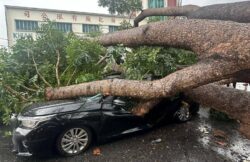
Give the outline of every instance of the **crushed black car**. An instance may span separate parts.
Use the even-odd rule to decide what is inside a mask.
[[[138,131],[150,129],[157,123],[154,119],[164,119],[182,122],[188,121],[194,113],[198,111],[198,104],[186,101],[179,97],[170,99],[165,99],[152,110],[156,112],[142,117],[133,115],[130,110],[137,104],[137,101],[128,97],[106,96],[97,93],[97,95],[76,100],[68,100],[48,102],[40,104],[34,104],[27,108],[14,119],[15,123],[15,127],[13,133],[14,152],[21,156],[42,155],[55,150],[62,155],[67,156],[71,156],[79,154],[85,151],[89,147],[92,142],[98,142],[122,135]]]

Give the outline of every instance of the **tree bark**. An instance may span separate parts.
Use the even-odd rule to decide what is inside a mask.
[[[197,88],[199,89],[206,88],[208,85],[208,89],[211,85],[213,87],[214,84],[219,85],[223,85],[235,82],[245,82],[250,83],[250,69],[248,69],[246,70],[240,71],[233,74],[232,78],[226,79],[216,82],[212,84],[205,85]],[[149,112],[153,107],[161,101],[161,99],[154,99],[152,100],[145,100],[147,101],[142,100],[140,104],[132,110],[132,111],[134,115],[143,116]],[[227,92],[228,91],[224,92],[224,89],[227,90],[229,89],[222,88],[218,90],[222,93],[226,94]],[[204,96],[211,97],[206,95],[208,94],[203,93],[199,95],[202,96]],[[229,95],[225,98],[230,98],[231,96],[231,94],[227,94]],[[217,106],[217,109],[224,109],[222,108]],[[237,109],[238,108],[230,107],[233,109]],[[233,92],[236,93],[240,91],[238,91]],[[218,99],[214,98],[212,99],[216,100]],[[241,95],[241,93],[237,94],[240,95]],[[216,95],[212,95],[212,97],[214,96]],[[231,103],[227,103],[228,105]],[[191,89],[190,91],[192,91]],[[202,102],[201,104],[203,104]],[[225,105],[224,103],[223,105]],[[228,115],[230,115],[229,113]],[[186,94],[187,96],[187,93]]]
[[[189,5],[178,7],[155,8],[146,9],[144,10],[135,18],[134,22],[134,26],[138,28],[139,22],[140,22],[147,17],[152,16],[185,16],[190,19],[204,19],[225,20],[229,20],[237,22],[246,23],[250,22],[250,9],[249,11],[250,5],[250,1],[245,2],[229,3],[225,4],[221,4],[211,5],[203,7],[193,6],[195,5]]]
[[[225,79],[218,82],[216,83],[221,85],[223,84],[227,84],[231,83],[240,82],[250,83],[250,69],[246,69],[246,70],[239,71],[232,75],[234,76],[228,79]]]
[[[200,8],[199,6],[191,5],[184,5],[186,6],[175,7],[157,8],[153,8],[142,10],[142,11],[134,20],[134,27],[138,27],[140,22],[147,17],[152,16],[186,16],[191,12],[193,12],[199,9]]]
[[[158,104],[159,104],[162,99],[155,99],[151,100],[141,100],[141,101],[137,106],[132,109],[132,113],[135,115],[139,116],[143,116],[145,115],[153,108]]]
[[[249,54],[250,47],[249,43],[250,35],[250,24],[211,20],[170,20],[166,22],[161,22],[153,23],[135,28],[123,31],[116,32],[101,36],[98,41],[105,46],[120,44],[131,47],[139,46],[143,45],[154,46],[169,46],[173,47],[186,49],[191,50],[197,54],[201,58],[209,57],[214,54],[218,58],[223,57],[240,58],[246,60],[245,56]]]
[[[232,118],[240,122],[241,125],[240,130],[246,137],[250,139],[250,107],[250,93],[248,92],[238,90],[231,88],[223,87],[218,85],[212,84],[208,84],[188,91],[186,94],[187,96],[203,105],[211,107],[219,111],[223,112],[227,114]]]

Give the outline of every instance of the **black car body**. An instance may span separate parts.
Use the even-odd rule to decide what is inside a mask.
[[[25,156],[38,155],[50,152],[55,148],[63,155],[69,156],[77,154],[85,150],[92,141],[95,141],[99,142],[120,135],[151,128],[153,125],[152,119],[154,116],[148,116],[142,117],[133,115],[129,110],[137,103],[128,98],[109,96],[105,97],[100,94],[95,96],[79,100],[59,101],[33,105],[25,109],[22,113],[18,115],[16,122],[16,126],[13,132],[13,138],[14,150],[18,155]],[[160,112],[161,117],[164,113],[164,118],[171,119],[173,118],[180,108],[181,101],[179,98],[174,100],[167,99],[158,105],[156,112]],[[88,140],[82,147],[73,144],[81,140]],[[70,145],[75,148],[67,152],[64,148]],[[85,134],[84,139],[78,139],[81,134],[79,133]],[[78,134],[73,135],[75,130]],[[66,142],[70,140],[70,144]]]

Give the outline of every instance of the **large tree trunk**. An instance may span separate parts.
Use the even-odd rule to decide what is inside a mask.
[[[212,84],[208,84],[210,85],[205,85],[188,91],[186,94],[188,96],[193,100],[197,101],[203,105],[211,107],[219,111],[223,112],[227,114],[232,118],[240,122],[241,126],[240,131],[250,139],[250,107],[250,93],[248,92],[238,90],[231,88],[223,87],[218,85]]]
[[[209,60],[207,59],[194,65],[183,69],[173,73],[169,75],[162,79],[154,81],[142,81],[132,80],[114,79],[104,80],[85,83],[56,88],[47,88],[45,94],[47,100],[61,99],[70,98],[83,95],[93,95],[99,93],[107,95],[122,96],[128,96],[145,99],[150,99],[164,97],[168,97],[176,94],[176,93],[184,91],[188,89],[195,88],[199,86],[220,80],[226,77],[228,77],[239,69],[238,67],[226,62],[222,60]]]
[[[182,48],[186,49],[191,50],[197,54],[201,58],[209,57],[214,54],[214,58],[231,57],[231,59],[241,59],[242,62],[245,56],[249,54],[250,26],[249,24],[223,21],[209,20],[169,20],[169,21],[153,23],[128,30],[111,33],[100,37],[99,40],[100,43],[106,46],[121,44],[132,47],[144,45],[153,46],[169,46],[178,48]]]
[[[134,26],[138,28],[139,22],[140,22],[147,17],[152,16],[185,16],[190,19],[204,19],[229,20],[237,22],[241,22],[245,23],[250,22],[250,2],[245,1],[247,2],[239,2],[235,3],[221,4],[211,5],[203,7],[193,6],[195,5],[189,5],[177,7],[155,8],[146,9],[144,10],[135,18],[134,22]]]

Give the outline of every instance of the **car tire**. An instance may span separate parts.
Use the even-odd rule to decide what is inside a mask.
[[[192,116],[192,114],[193,114],[191,110],[192,108],[191,109],[191,104],[185,101],[181,101],[180,105],[176,112],[174,114],[174,119],[178,122],[186,122],[190,120],[191,120]]]
[[[72,156],[77,155],[83,152],[88,148],[92,141],[92,134],[89,128],[80,126],[82,127],[72,127],[67,129],[61,133],[57,139],[56,144],[57,151],[62,155],[65,156]]]

